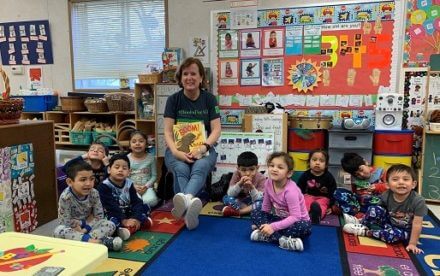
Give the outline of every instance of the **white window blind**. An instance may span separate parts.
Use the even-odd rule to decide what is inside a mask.
[[[161,55],[165,46],[165,0],[97,0],[93,1],[77,2],[72,3],[71,16],[74,74],[75,82],[75,89],[102,89],[119,87],[119,78],[122,76],[130,78],[132,81],[137,78],[137,74],[145,71],[146,64],[154,63],[158,65],[162,64]]]

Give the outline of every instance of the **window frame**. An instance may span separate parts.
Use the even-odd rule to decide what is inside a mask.
[[[78,92],[83,93],[85,92],[90,93],[103,94],[111,92],[134,92],[134,87],[127,89],[114,88],[98,89],[79,89],[75,87],[75,82],[74,59],[73,43],[72,20],[72,14],[73,4],[78,3],[84,2],[88,2],[101,1],[99,0],[68,0],[68,18],[70,37],[69,35],[70,43],[70,54],[71,76],[72,92]],[[165,48],[169,47],[169,35],[168,4],[168,0],[164,0],[164,8],[165,12],[164,16],[165,32]],[[135,83],[139,81],[135,80]]]

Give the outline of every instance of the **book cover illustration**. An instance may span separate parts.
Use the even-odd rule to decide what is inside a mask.
[[[178,150],[188,153],[194,149],[201,146],[206,140],[206,136],[205,127],[202,122],[192,122],[188,123],[179,123],[173,126],[174,141]]]

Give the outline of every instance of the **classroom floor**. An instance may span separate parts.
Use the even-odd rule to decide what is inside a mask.
[[[47,236],[52,236],[53,232],[53,231],[57,225],[57,221],[56,219],[39,227],[34,231],[33,230],[32,234]],[[429,209],[434,213],[436,217],[440,219],[440,204],[428,204]]]

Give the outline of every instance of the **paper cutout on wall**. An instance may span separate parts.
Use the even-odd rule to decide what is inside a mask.
[[[311,92],[316,87],[321,80],[320,75],[321,77],[320,67],[316,65],[316,63],[310,60],[305,60],[303,59],[290,67],[289,72],[288,80],[293,89],[297,89],[300,93],[301,92],[307,93],[310,89]]]
[[[13,218],[12,205],[11,186],[10,152],[10,147],[0,148],[0,233],[4,232],[13,231]]]

